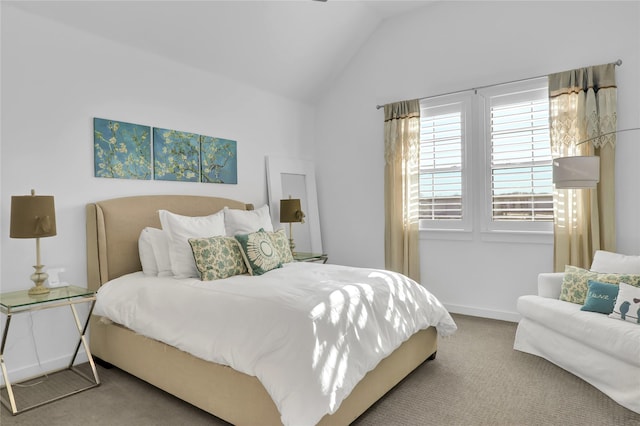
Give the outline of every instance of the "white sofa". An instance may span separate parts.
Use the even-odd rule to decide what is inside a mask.
[[[605,314],[580,310],[582,305],[559,300],[564,273],[541,273],[538,277],[538,295],[530,295],[522,296],[518,299],[517,308],[522,317],[517,328],[514,345],[514,349],[542,357],[591,384],[621,405],[640,414],[640,325],[612,318]],[[590,270],[606,273],[640,274],[640,256],[626,256],[607,252],[597,251]]]

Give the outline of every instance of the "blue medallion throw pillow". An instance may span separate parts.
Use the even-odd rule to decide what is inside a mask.
[[[251,275],[261,275],[271,270],[282,267],[280,255],[268,233],[262,229],[253,233],[236,235],[235,238],[239,242],[246,265]]]
[[[582,306],[581,310],[608,314],[612,313],[614,308],[619,289],[618,285],[590,280],[588,282],[588,290],[584,305]]]

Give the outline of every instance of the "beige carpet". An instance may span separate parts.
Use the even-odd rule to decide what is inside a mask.
[[[514,351],[512,347],[516,324],[465,316],[453,315],[460,329],[453,337],[441,340],[437,359],[422,365],[355,422],[356,426],[423,425],[554,425],[633,426],[640,425],[640,415],[623,408],[585,382],[540,358]],[[4,406],[0,415],[1,426],[114,425],[196,425],[228,425],[222,421],[140,381],[117,369],[107,370],[100,368],[101,386],[12,417]]]

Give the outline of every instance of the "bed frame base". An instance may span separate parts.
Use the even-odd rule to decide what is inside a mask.
[[[280,414],[264,387],[257,378],[239,372],[229,367],[203,360],[158,341],[144,337],[120,325],[103,322],[93,315],[90,321],[90,349],[94,356],[226,421],[239,425],[281,425]],[[160,227],[157,210],[166,209],[182,215],[201,216],[214,213],[225,207],[251,210],[254,206],[229,199],[210,197],[179,195],[116,198],[87,205],[87,283],[89,288],[96,290],[107,281],[125,274],[141,270],[137,244],[139,234],[145,226]],[[348,425],[352,422],[425,360],[435,358],[437,346],[437,334],[435,328],[431,327],[415,334],[379,364],[362,379],[334,414],[324,416],[319,424],[326,426]]]
[[[91,324],[91,349],[94,356],[143,380],[224,420],[237,425],[281,425],[280,415],[273,401],[257,378],[239,372],[229,367],[205,361],[158,341],[144,337],[118,324],[106,324],[94,317]],[[436,349],[436,330],[431,327],[415,334],[388,357],[381,361],[375,369],[369,372],[344,401],[336,413],[324,417],[318,425],[348,425],[418,366],[428,359],[434,357]],[[128,351],[117,350],[125,346]]]

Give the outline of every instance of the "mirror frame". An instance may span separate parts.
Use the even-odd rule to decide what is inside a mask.
[[[321,236],[316,184],[314,166],[313,162],[309,161],[284,157],[266,156],[266,164],[269,206],[273,224],[276,229],[284,226],[279,222],[280,212],[280,200],[284,198],[282,186],[282,174],[292,174],[305,176],[305,181],[307,201],[307,210],[305,219],[309,224],[311,251],[312,253],[323,254]]]

